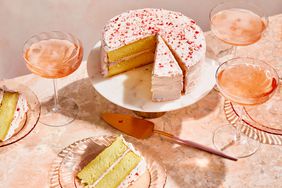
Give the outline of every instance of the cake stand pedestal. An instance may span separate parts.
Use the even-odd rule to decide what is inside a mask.
[[[144,118],[149,119],[158,118],[164,115],[166,112],[145,112],[137,111],[133,111],[136,115],[141,117]]]

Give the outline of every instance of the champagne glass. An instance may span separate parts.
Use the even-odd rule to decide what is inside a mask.
[[[236,129],[231,126],[224,126],[217,129],[214,133],[213,138],[213,142],[216,148],[224,152],[229,155],[239,158],[247,157],[255,153],[259,147],[260,143],[254,139],[248,137],[248,136],[241,134],[241,129],[243,124],[244,106],[261,104],[266,102],[273,96],[279,85],[279,78],[277,73],[273,67],[262,61],[256,59],[244,57],[239,57],[228,60],[219,66],[216,73],[216,83],[219,90],[225,98],[240,106],[239,114],[239,118],[236,123]],[[257,139],[259,135],[253,135]]]
[[[37,34],[33,36],[25,42],[23,49],[23,56],[25,60],[27,68],[33,73],[40,76],[44,78],[53,79],[54,98],[54,102],[51,104],[46,103],[42,103],[41,108],[41,116],[39,121],[44,124],[50,126],[61,126],[66,125],[73,121],[76,117],[78,113],[78,106],[75,101],[70,98],[63,97],[60,101],[58,97],[57,84],[57,79],[68,76],[76,70],[80,65],[82,60],[83,54],[83,48],[81,42],[75,37],[72,34],[59,31],[52,31],[50,32],[44,32]]]
[[[268,19],[264,13],[259,7],[252,3],[248,0],[233,0],[221,3],[217,5],[211,10],[209,15],[211,30],[214,35],[219,39],[225,43],[232,45],[231,49],[221,51],[216,55],[218,59],[219,63],[224,61],[229,58],[236,57],[237,46],[244,46],[252,44],[258,41],[262,36],[267,27],[268,23]],[[219,60],[222,58],[224,60]]]

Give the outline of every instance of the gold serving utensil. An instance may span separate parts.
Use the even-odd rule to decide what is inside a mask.
[[[220,151],[214,149],[197,143],[192,141],[181,139],[169,133],[162,131],[154,129],[154,123],[150,121],[143,119],[138,118],[128,115],[122,114],[106,113],[102,113],[101,118],[113,127],[133,137],[140,139],[144,139],[148,138],[154,134],[155,133],[170,139],[172,141],[179,144],[188,146],[213,154],[217,155],[230,160],[237,161],[237,158],[229,156]]]

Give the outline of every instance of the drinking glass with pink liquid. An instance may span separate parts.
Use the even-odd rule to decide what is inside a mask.
[[[40,122],[46,125],[53,126],[61,126],[66,125],[73,121],[78,113],[78,105],[72,99],[63,97],[62,100],[58,100],[57,84],[56,81],[59,78],[65,77],[69,75],[75,71],[80,65],[82,60],[83,54],[83,48],[81,42],[71,34],[58,31],[53,31],[51,32],[44,32],[33,36],[25,42],[23,49],[23,56],[25,60],[27,68],[33,73],[42,77],[46,78],[53,79],[54,99],[54,103],[51,105],[42,105],[41,109],[41,113]]]
[[[235,0],[231,1],[227,1],[219,4],[212,9],[209,16],[210,18],[210,22],[211,30],[216,37],[225,43],[232,45],[231,56],[234,57],[236,56],[236,52],[237,46],[244,46],[252,44],[258,41],[262,36],[268,24],[268,20],[263,11],[259,7],[252,3],[248,0],[240,1],[242,0]],[[226,52],[222,53],[226,55]]]
[[[243,124],[244,106],[251,105],[256,105],[264,103],[272,97],[277,89],[279,82],[279,78],[277,73],[273,67],[263,61],[245,57],[247,58],[234,58],[227,61],[220,65],[216,73],[216,79],[217,87],[224,97],[231,101],[240,105],[241,110],[236,125],[236,130],[231,125],[218,128],[215,132],[213,138],[213,142],[216,147],[234,157],[241,158],[249,156],[255,153],[259,147],[260,143],[254,139],[248,137],[248,136],[241,134],[241,129]],[[253,137],[259,137],[254,133]]]

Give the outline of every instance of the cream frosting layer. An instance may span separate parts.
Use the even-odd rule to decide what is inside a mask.
[[[22,122],[24,120],[25,116],[28,111],[28,106],[27,101],[24,95],[20,93],[16,108],[16,111],[15,111],[13,120],[11,124],[8,132],[6,136],[5,137],[4,141],[7,140],[13,136],[16,130]],[[4,92],[3,90],[0,90],[0,101],[2,101]]]
[[[151,49],[146,49],[148,50],[144,50],[133,55],[122,58],[118,61],[116,62],[109,62],[109,67],[112,66],[113,66],[121,62],[131,59],[147,52],[154,51]]]

